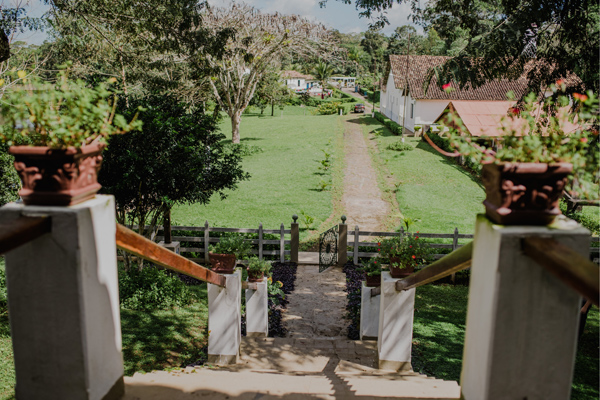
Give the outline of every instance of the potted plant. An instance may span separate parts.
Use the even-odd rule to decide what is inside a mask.
[[[262,282],[265,275],[269,275],[271,270],[271,263],[265,260],[261,260],[257,257],[252,257],[249,259],[249,263],[247,267],[248,277],[248,282]]]
[[[403,278],[408,276],[414,272],[416,266],[428,263],[430,260],[431,249],[427,243],[419,239],[418,232],[414,234],[407,233],[404,237],[395,237],[382,241],[380,246],[382,257],[387,257],[389,261],[390,275],[395,278]]]
[[[218,243],[209,247],[209,259],[211,264],[211,268],[213,271],[225,274],[232,274],[235,268],[236,260],[245,258],[250,249],[250,243],[246,242],[243,236],[238,235],[221,237]]]
[[[97,178],[102,159],[101,153],[110,135],[123,133],[142,127],[136,117],[130,122],[116,112],[117,99],[114,91],[109,90],[110,84],[115,82],[114,78],[93,88],[87,86],[83,81],[69,81],[66,69],[59,73],[57,82],[53,84],[36,80],[29,81],[22,79],[23,83],[15,86],[13,90],[6,93],[1,106],[4,125],[0,127],[0,139],[10,146],[9,151],[15,158],[14,164],[22,183],[22,188],[19,193],[25,204],[50,205],[73,205],[93,197],[100,188]],[[23,71],[18,71],[20,77],[26,76]]]
[[[375,257],[368,259],[368,261],[359,269],[364,273],[366,281],[366,287],[377,287],[381,285],[381,263],[379,259]]]
[[[547,225],[560,214],[559,202],[564,190],[569,190],[582,197],[589,198],[598,198],[598,99],[590,90],[587,95],[574,93],[572,100],[563,94],[565,83],[559,80],[552,88],[554,95],[539,102],[534,94],[529,94],[521,105],[513,107],[500,121],[498,128],[500,139],[496,141],[488,140],[484,142],[467,134],[461,120],[450,112],[444,124],[450,132],[450,141],[460,155],[471,157],[482,164],[481,178],[486,190],[485,208],[487,216],[496,223],[508,225],[513,224]]]

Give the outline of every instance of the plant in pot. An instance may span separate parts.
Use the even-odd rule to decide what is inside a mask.
[[[67,70],[61,70],[56,84],[37,80],[27,81],[23,79],[23,84],[16,85],[13,90],[6,93],[0,108],[4,123],[0,128],[0,140],[10,145],[9,152],[15,159],[14,165],[22,182],[22,187],[19,193],[26,205],[73,205],[94,197],[101,186],[96,180],[102,159],[102,152],[109,136],[141,128],[141,122],[135,117],[128,123],[123,116],[116,113],[117,100],[115,92],[109,89],[115,78],[94,88],[88,87],[85,82],[68,80]]]
[[[236,264],[236,260],[240,260],[246,257],[250,249],[250,243],[245,241],[244,237],[240,235],[222,236],[217,244],[209,246],[209,259],[211,264],[211,268],[213,271],[225,274],[233,274]]]
[[[248,282],[262,282],[265,275],[269,276],[271,269],[271,263],[265,260],[261,260],[257,257],[249,257],[249,263],[247,267],[248,277]]]
[[[407,233],[403,238],[397,237],[382,241],[380,246],[382,257],[389,259],[389,263],[390,273],[393,278],[404,278],[415,272],[415,267],[429,263],[431,260],[431,247],[419,237],[418,232],[414,234]]]
[[[600,148],[598,138],[598,98],[590,91],[586,94],[573,94],[571,99],[564,94],[565,82],[559,81],[552,88],[554,95],[540,102],[534,94],[528,95],[521,104],[512,108],[498,123],[498,139],[483,141],[470,135],[461,120],[454,113],[449,113],[444,124],[448,129],[451,144],[457,149],[456,154],[470,157],[482,165],[481,178],[486,190],[485,208],[487,216],[495,223],[508,225],[515,224],[548,225],[560,214],[559,201],[566,189],[579,198],[598,199],[598,162]]]
[[[366,283],[366,287],[377,287],[381,285],[381,262],[379,258],[373,257],[368,260],[360,269],[365,275]]]

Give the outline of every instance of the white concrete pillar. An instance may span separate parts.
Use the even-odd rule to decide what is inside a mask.
[[[373,287],[367,287],[365,281],[362,282],[361,297],[360,326],[360,340],[377,340],[378,336],[379,326],[380,302],[380,295],[372,296]]]
[[[178,241],[173,241],[170,243],[168,243],[168,244],[163,241],[160,241],[158,244],[161,246],[166,248],[176,253],[176,254],[180,254],[180,242]]]
[[[257,288],[256,290],[250,289],[245,289],[246,307],[246,335],[249,337],[268,337],[268,302],[267,279],[265,276],[262,282],[256,282]]]
[[[208,343],[208,363],[223,365],[237,363],[239,357],[241,340],[241,270],[237,268],[233,274],[227,274],[223,275],[226,279],[226,288],[208,283],[209,320],[208,321],[209,336]]]
[[[378,335],[378,348],[379,368],[387,370],[405,371],[412,370],[411,361],[411,354],[415,289],[411,289],[404,291],[396,291],[395,284],[399,279],[392,278],[389,271],[382,271],[382,278]]]
[[[548,237],[568,246],[586,258],[589,250],[589,232],[577,225],[566,227],[504,226],[494,224],[481,214],[477,219],[473,252],[461,386],[463,400],[509,399],[548,400],[569,398],[575,357],[580,301],[579,295],[521,252],[521,239],[527,237]]]
[[[53,231],[6,254],[6,267],[9,310],[16,371],[16,399],[119,399],[124,391],[115,235],[116,231],[114,197],[97,195],[94,199],[69,207],[41,206],[27,206],[13,203],[0,208],[0,220],[9,221],[22,215],[35,216],[46,215],[51,217]]]

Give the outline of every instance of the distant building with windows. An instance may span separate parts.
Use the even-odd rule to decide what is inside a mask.
[[[310,90],[317,82],[313,76],[301,73],[294,70],[286,70],[281,72],[281,77],[284,81],[287,87],[293,91],[297,91]]]

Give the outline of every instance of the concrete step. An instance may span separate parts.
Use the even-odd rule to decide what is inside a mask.
[[[405,399],[457,399],[460,395],[460,389],[457,383],[440,380],[410,371],[401,373],[376,369],[376,342],[353,341],[341,338],[242,338],[241,361],[235,365],[216,367],[218,366],[191,367],[168,371],[157,371],[145,374],[136,373],[133,377],[126,377],[126,400],[183,399],[273,399],[277,398],[296,399],[380,399],[384,398]]]

